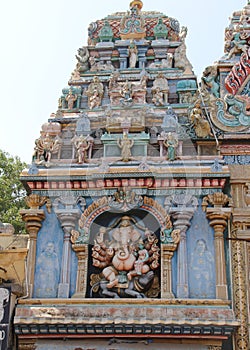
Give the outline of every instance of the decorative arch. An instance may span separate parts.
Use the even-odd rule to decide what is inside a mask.
[[[109,297],[113,298],[120,297],[154,297],[173,298],[172,287],[172,273],[171,260],[179,242],[179,230],[174,230],[172,225],[170,216],[162,206],[152,198],[138,196],[133,193],[126,193],[124,197],[102,197],[93,202],[83,213],[79,221],[79,229],[81,236],[73,243],[73,247],[78,257],[78,266],[77,281],[75,297],[82,295],[89,297]],[[122,267],[121,271],[115,262],[123,255],[131,256],[131,265]],[[138,273],[137,266],[142,269]],[[145,258],[140,258],[143,253]]]
[[[85,209],[79,221],[79,227],[84,228],[87,232],[90,227],[92,222],[101,214],[106,211],[111,211],[113,210],[107,197],[102,197],[93,202],[89,207]],[[169,216],[165,209],[157,202],[153,199],[146,196],[143,199],[142,204],[136,208],[145,210],[151,213],[159,223],[161,229],[164,229],[166,221],[169,217]]]

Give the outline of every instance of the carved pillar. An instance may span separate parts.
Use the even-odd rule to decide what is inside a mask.
[[[246,242],[244,241],[245,235],[240,233],[245,231],[238,229],[243,225],[237,222],[232,239],[232,259],[233,281],[233,293],[234,307],[235,317],[240,321],[240,325],[237,328],[235,332],[235,350],[245,350],[249,349],[248,313],[247,298],[247,291],[249,287],[248,285],[246,268],[247,264],[246,258],[245,251]],[[249,233],[247,235],[249,238]]]
[[[68,298],[70,289],[71,257],[71,240],[70,242],[71,234],[71,230],[75,229],[76,223],[80,216],[81,211],[77,208],[73,208],[77,205],[77,202],[80,202],[83,209],[85,206],[85,201],[82,197],[77,199],[70,195],[66,197],[61,197],[56,199],[53,204],[55,212],[59,220],[64,233],[63,251],[62,258],[61,269],[60,282],[58,288],[58,298]],[[64,209],[61,208],[63,205]]]
[[[76,291],[72,298],[84,298],[86,297],[87,283],[88,260],[88,244],[73,244],[72,249],[76,252],[78,260],[77,277],[76,287]]]
[[[119,52],[120,69],[125,69],[127,68],[128,52],[128,47],[126,46],[124,47],[120,46],[122,47],[117,47],[117,48]]]
[[[172,292],[172,269],[171,262],[174,252],[175,251],[177,247],[177,243],[170,243],[168,244],[161,244],[161,294],[161,298],[174,298],[174,294]]]
[[[189,294],[188,281],[188,274],[187,257],[186,236],[186,232],[190,225],[190,222],[193,216],[194,212],[193,208],[174,208],[170,210],[172,218],[174,219],[173,224],[174,228],[180,230],[180,239],[177,258],[177,298],[188,298]]]
[[[44,210],[38,208],[46,203],[47,209],[50,213],[50,202],[48,198],[40,196],[35,194],[31,194],[30,196],[26,197],[26,202],[30,209],[24,209],[20,211],[20,215],[22,216],[22,220],[26,223],[26,229],[29,235],[29,248],[27,260],[27,281],[28,285],[26,286],[29,299],[33,296],[34,281],[35,267],[36,258],[37,236],[38,232],[42,226],[42,222],[45,218],[45,214]]]
[[[71,270],[70,266],[71,258],[71,241],[70,243],[71,232],[75,227],[77,220],[80,216],[80,209],[59,209],[55,211],[63,229],[64,233],[63,252],[62,257],[61,272],[60,281],[58,289],[58,298],[69,298],[70,280],[70,274]]]
[[[226,300],[228,299],[228,295],[226,273],[226,265],[224,243],[224,237],[223,233],[228,224],[228,220],[231,214],[231,208],[224,208],[230,201],[229,197],[221,192],[217,192],[203,198],[202,206],[204,211],[206,211],[206,216],[210,221],[210,225],[214,230],[214,243],[216,263],[216,298]],[[214,206],[208,208],[208,205]]]
[[[147,60],[146,57],[146,53],[148,49],[148,45],[143,45],[145,46],[140,45],[137,45],[138,50],[138,54],[139,68],[143,69],[145,66]]]
[[[240,324],[235,330],[234,337],[235,350],[245,350],[250,348],[250,285],[249,281],[250,277],[250,253],[249,248],[250,242],[250,188],[249,184],[250,174],[250,166],[233,164],[229,166],[230,172],[230,182],[232,195],[234,204],[232,214],[233,227],[230,238],[231,248],[232,276],[233,307],[235,313],[235,317],[239,320]]]
[[[224,237],[223,233],[227,225],[228,219],[230,216],[230,212],[226,212],[222,211],[224,209],[218,210],[211,208],[207,208],[207,217],[210,221],[210,225],[214,230],[214,244],[216,264],[216,298],[226,300],[228,299],[227,283],[226,274],[225,254],[224,243]]]
[[[184,193],[184,194],[177,195],[167,197],[164,204],[166,209],[171,215],[173,219],[173,224],[174,228],[180,231],[180,238],[178,250],[177,261],[177,298],[188,298],[189,294],[188,281],[187,254],[186,239],[186,232],[190,225],[190,222],[197,207],[198,203],[197,198],[188,194]]]

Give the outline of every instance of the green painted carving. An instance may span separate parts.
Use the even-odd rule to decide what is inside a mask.
[[[166,39],[168,35],[168,29],[167,27],[163,22],[162,18],[159,18],[158,22],[154,28],[154,30],[153,28],[154,34],[156,38],[157,39]]]
[[[71,87],[67,87],[62,90],[63,95],[59,98],[58,108],[61,109],[69,109],[71,110],[75,108],[79,109],[80,108],[81,96],[82,88],[78,86],[69,86]]]
[[[201,77],[203,87],[207,89],[217,98],[221,97],[220,96],[220,89],[219,78],[217,72],[217,66],[215,65],[216,66],[211,66],[207,67],[203,73],[202,79]]]
[[[104,24],[98,35],[101,42],[112,42],[113,38],[113,32],[111,27],[108,21],[106,19],[104,23]]]
[[[180,91],[193,90],[197,90],[197,85],[195,80],[192,80],[189,79],[185,80],[181,80],[177,82],[177,92]]]
[[[224,99],[216,99],[211,106],[211,118],[215,126],[224,131],[231,132],[238,132],[243,131],[249,128],[250,124],[250,113],[246,109],[246,102],[243,96],[234,96],[230,94],[227,94]]]

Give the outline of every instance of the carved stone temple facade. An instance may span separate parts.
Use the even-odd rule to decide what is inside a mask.
[[[21,179],[27,190],[28,209],[20,211],[30,239],[27,261],[26,297],[19,299],[15,312],[14,325],[18,349],[61,349],[74,350],[97,349],[155,349],[246,350],[250,348],[249,335],[250,217],[250,145],[249,141],[250,113],[250,2],[243,8],[233,13],[225,33],[224,55],[206,68],[199,83],[186,54],[186,28],[168,14],[143,11],[143,3],[139,0],[133,0],[128,8],[91,23],[88,28],[88,42],[76,53],[76,66],[58,101],[58,108],[41,127],[40,134],[35,141],[31,167],[21,173]]]

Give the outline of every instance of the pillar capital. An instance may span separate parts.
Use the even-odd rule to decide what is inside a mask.
[[[38,231],[39,231],[42,226],[42,222],[45,218],[45,213],[43,209],[24,209],[20,211],[20,215],[22,216],[22,220],[24,221],[26,225],[26,229],[31,239],[35,239],[37,236]]]
[[[214,229],[216,233],[219,232],[223,233],[224,229],[227,227],[228,219],[230,218],[231,212],[231,208],[207,208],[206,211],[206,215],[210,222],[210,227],[211,225]]]

